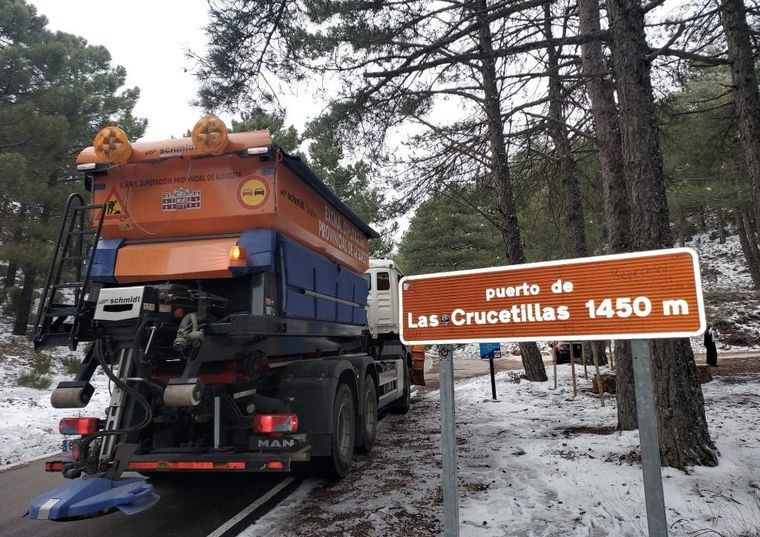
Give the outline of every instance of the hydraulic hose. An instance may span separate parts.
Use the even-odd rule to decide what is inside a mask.
[[[124,434],[128,434],[142,430],[152,422],[152,409],[147,399],[137,390],[126,383],[116,375],[114,373],[112,367],[106,361],[103,346],[103,341],[97,338],[94,348],[94,354],[104,372],[109,379],[117,386],[133,397],[140,405],[144,410],[144,417],[139,423],[130,427],[123,428],[106,431],[98,431],[87,436],[83,439],[82,444],[83,451],[85,454],[90,443],[97,438]]]

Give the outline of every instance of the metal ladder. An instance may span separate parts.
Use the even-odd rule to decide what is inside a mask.
[[[34,343],[35,349],[45,346],[57,346],[68,345],[72,351],[76,348],[79,337],[79,331],[83,308],[88,290],[91,270],[105,215],[104,204],[85,204],[81,195],[74,193],[68,197],[59,226],[58,232],[50,264],[40,298],[34,325]],[[73,296],[73,303],[56,303],[57,291],[71,288]],[[89,211],[101,209],[94,226],[90,225]],[[61,277],[68,274],[73,274],[73,282],[61,282]],[[85,242],[86,237],[94,237],[88,253],[86,249]]]

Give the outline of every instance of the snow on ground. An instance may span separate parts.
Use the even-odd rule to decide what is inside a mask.
[[[739,352],[760,349],[760,296],[752,290],[752,282],[737,234],[728,236],[725,243],[721,245],[714,234],[701,233],[694,236],[686,245],[696,250],[699,256],[708,323],[718,331],[719,350]],[[692,345],[696,352],[704,352],[703,338],[692,338]]]
[[[22,374],[32,370],[31,361],[34,354],[31,344],[27,338],[9,335],[10,327],[5,321],[0,320],[0,372],[0,456],[0,469],[23,462],[36,459],[59,451],[63,437],[58,433],[58,422],[62,417],[89,416],[103,416],[108,402],[108,379],[98,370],[92,381],[96,391],[88,407],[84,409],[53,409],[50,404],[50,395],[53,388],[62,380],[70,380],[73,376],[65,371],[61,358],[74,354],[81,360],[82,352],[72,353],[66,349],[45,353],[52,357],[51,373],[45,375],[51,379],[50,386],[44,390],[19,386],[17,378]]]
[[[752,282],[741,247],[738,235],[731,235],[726,237],[726,242],[722,244],[714,237],[706,233],[701,233],[694,236],[686,245],[698,251],[704,289],[706,292],[725,291],[748,290],[752,288]]]
[[[489,376],[457,382],[456,389],[457,430],[461,535],[466,536],[638,536],[647,534],[641,469],[638,452],[638,432],[615,432],[616,414],[614,398],[601,409],[597,397],[588,391],[589,381],[581,379],[582,389],[577,399],[572,397],[569,365],[562,365],[558,390],[551,389],[553,382],[537,383],[522,382],[516,370],[497,374],[498,402],[490,402]],[[348,535],[353,536],[435,535],[441,532],[442,509],[440,482],[440,417],[437,391],[418,393],[411,413],[404,417],[387,416],[373,454],[360,457],[346,479],[333,485],[309,479],[303,491],[250,527],[242,536]],[[722,455],[717,468],[694,468],[688,473],[666,468],[663,472],[668,521],[673,536],[710,535],[727,537],[760,536],[760,376],[736,380],[715,380],[703,386],[711,435]]]

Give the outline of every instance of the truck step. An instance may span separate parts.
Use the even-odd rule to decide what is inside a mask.
[[[74,305],[70,306],[58,307],[51,308],[47,311],[46,316],[47,318],[64,317],[72,316],[78,314],[78,309]]]
[[[35,340],[35,347],[46,346],[68,346],[70,342],[70,333],[48,333],[42,337]]]

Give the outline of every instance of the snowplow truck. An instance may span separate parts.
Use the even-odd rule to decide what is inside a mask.
[[[131,143],[118,127],[105,127],[75,161],[91,199],[73,193],[66,203],[35,322],[35,346],[88,346],[77,376],[56,386],[50,399],[55,408],[77,409],[72,417],[62,419],[58,427],[65,436],[63,456],[45,463],[47,471],[60,472],[71,481],[34,499],[29,511],[32,518],[67,519],[120,509],[128,515],[153,505],[159,499],[146,479],[121,475],[130,470],[146,476],[172,472],[289,472],[298,463],[341,478],[349,470],[355,450],[369,451],[375,442],[379,412],[408,412],[412,379],[422,384],[423,352],[403,346],[398,337],[398,271],[390,260],[369,260],[369,240],[378,234],[350,210],[301,159],[275,145],[268,131],[229,133],[220,118],[207,115],[196,124],[190,138]],[[106,374],[113,389],[105,415],[83,413],[95,390],[90,380],[98,367]]]

